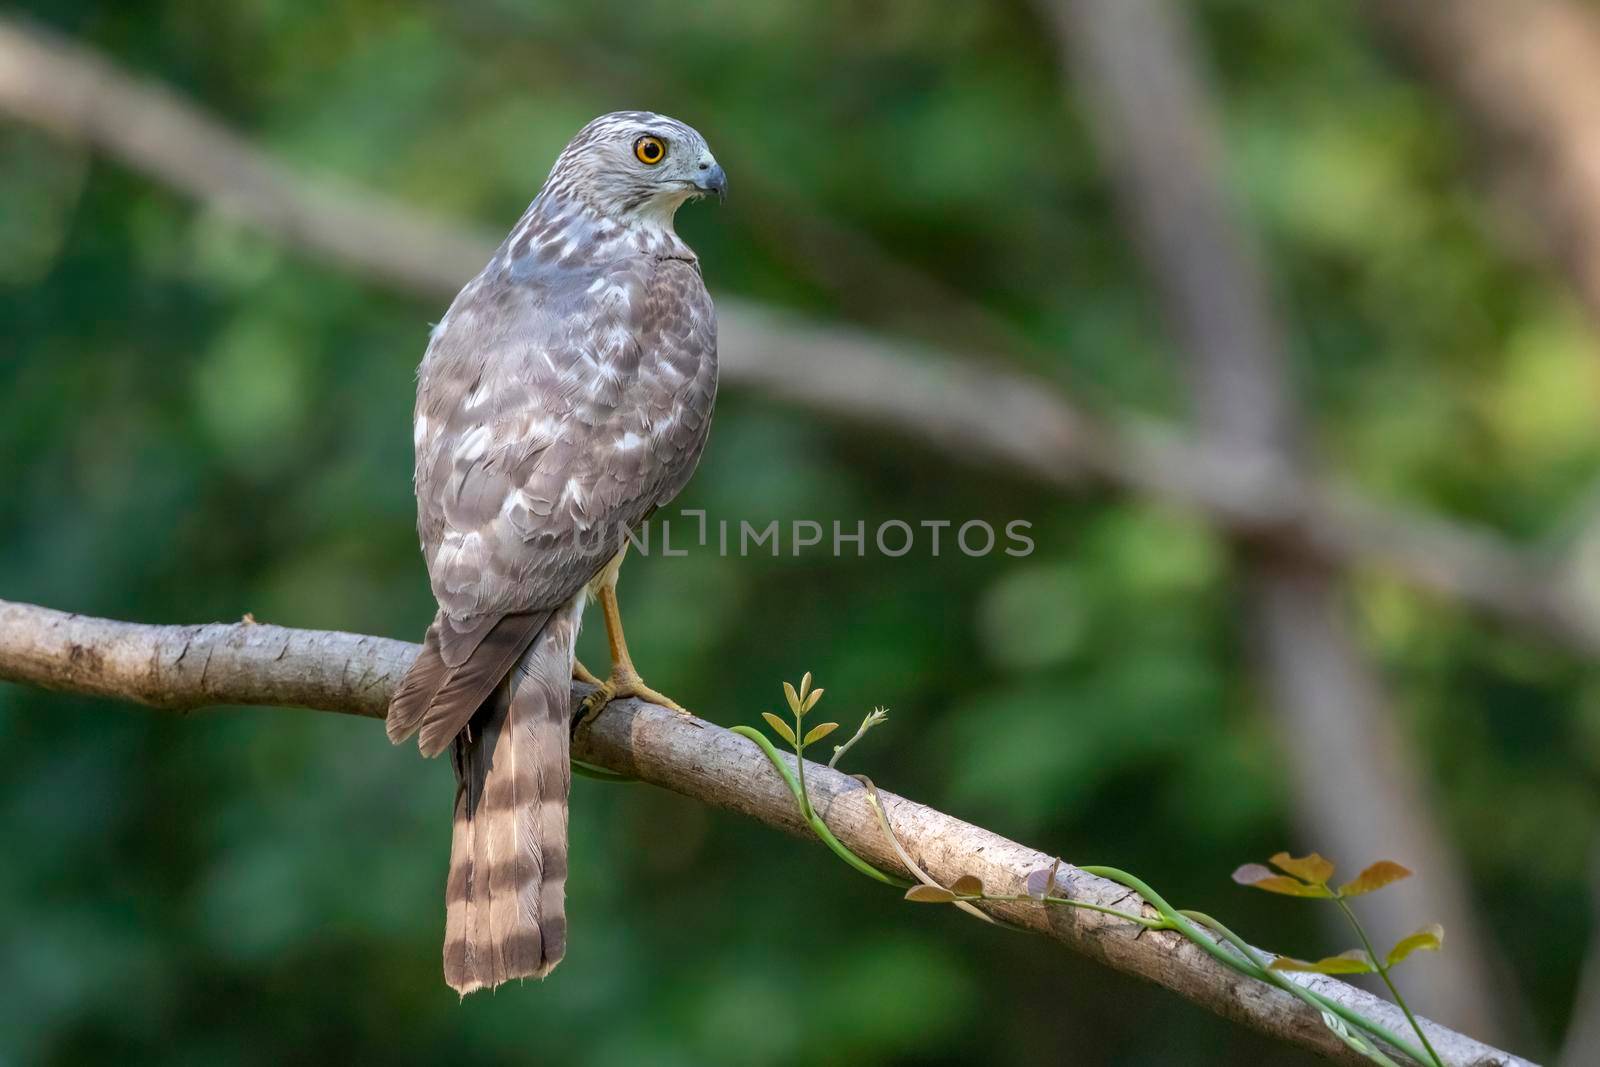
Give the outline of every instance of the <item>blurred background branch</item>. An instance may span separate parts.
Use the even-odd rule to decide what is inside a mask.
[[[0,600],[0,679],[185,711],[216,704],[298,706],[381,718],[390,694],[418,649],[414,644],[354,634],[298,630],[250,622],[196,626],[150,626],[81,616]],[[788,790],[756,747],[713,723],[630,699],[613,704],[574,737],[574,757],[804,837],[810,834]],[[1346,1047],[1301,1000],[1231,973],[1174,932],[1141,930],[1104,913],[1017,903],[992,906],[994,914],[1016,926],[1050,938],[1115,969],[1155,982],[1216,1014],[1344,1064],[1369,1063]],[[902,844],[944,886],[969,873],[980,878],[993,894],[1026,895],[1029,873],[1052,870],[1055,858],[886,791],[878,793]],[[805,773],[813,805],[841,841],[880,869],[906,872],[855,778],[810,762]],[[1430,1022],[1429,1039],[1450,1067],[1514,1067],[1528,1062]],[[1323,975],[1294,977],[1399,1033],[1407,1029],[1398,1007]],[[1121,886],[1062,864],[1061,874],[1077,899],[1133,911],[1137,897]],[[574,690],[575,707],[587,690]]]
[[[1503,201],[1505,236],[1514,243],[1538,249],[1563,270],[1594,321],[1600,327],[1600,123],[1600,16],[1591,5],[1565,0],[1376,0],[1365,5],[1370,17],[1461,105],[1462,116],[1479,134],[1480,157],[1488,180]]]
[[[829,702],[914,708],[891,746],[865,746],[877,774],[986,826],[1136,869],[1174,898],[1228,916],[1249,896],[1222,877],[1235,863],[1290,847],[1361,865],[1390,840],[1420,875],[1374,904],[1410,903],[1410,923],[1446,919],[1448,948],[1401,979],[1406,992],[1467,1005],[1487,987],[1517,1048],[1582,1057],[1595,1007],[1590,850],[1600,831],[1600,378],[1593,283],[1593,8],[1576,0],[1096,2],[689,5],[655,0],[289,5],[16,1],[0,24],[0,596],[159,622],[255,613],[321,630],[416,636],[433,610],[416,556],[407,413],[427,326],[524,204],[570,132],[601,110],[649,106],[705,131],[735,183],[730,204],[679,218],[717,293],[727,382],[710,450],[683,503],[715,522],[1027,519],[1036,545],[1026,558],[915,553],[715,551],[639,565],[629,586],[640,661],[667,691],[707,695],[748,721],[802,668],[828,680]],[[0,902],[23,919],[0,947],[0,973],[26,975],[0,1004],[0,1061],[278,1060],[308,1046],[391,1063],[522,1063],[535,1030],[549,1059],[598,1067],[1017,1061],[1227,1063],[1310,1059],[1037,939],[995,940],[970,920],[929,938],[880,887],[792,857],[790,842],[666,792],[575,783],[571,905],[583,942],[554,983],[461,1006],[438,992],[436,910],[450,768],[386,746],[352,715],[110,715],[89,699],[0,683]],[[1337,949],[1311,912],[1250,897],[1250,937],[1310,956]],[[375,702],[384,674],[302,677]],[[1456,915],[1465,896],[1486,932],[1474,949]]]
[[[1158,293],[1191,395],[1198,436],[1245,469],[1300,468],[1305,454],[1300,413],[1260,251],[1229,202],[1211,93],[1183,12],[1165,0],[1045,0],[1044,11],[1057,32],[1063,58],[1087,100],[1091,123],[1128,225]],[[1428,874],[1432,904],[1453,935],[1455,965],[1420,995],[1424,1011],[1503,1037],[1505,993],[1491,980],[1491,947],[1474,910],[1459,859],[1433,813],[1409,740],[1394,725],[1379,678],[1349,635],[1336,573],[1258,542],[1243,545],[1245,603],[1264,678],[1293,769],[1296,809],[1305,837],[1337,856],[1392,855],[1411,857]],[[1371,908],[1381,939],[1394,942],[1415,922],[1406,902],[1389,899]]]
[[[1584,951],[1584,962],[1572,1008],[1572,1024],[1564,1039],[1558,1061],[1560,1067],[1585,1067],[1600,1061],[1600,842],[1597,842],[1588,860],[1591,872],[1589,907],[1590,940]]]
[[[1076,489],[1093,480],[1197,510],[1233,538],[1274,544],[1283,553],[1332,566],[1374,567],[1422,590],[1455,599],[1588,654],[1600,653],[1600,606],[1557,565],[1488,531],[1374,502],[1352,490],[1308,480],[1274,454],[1234,449],[1141,419],[1097,417],[1075,407],[1051,384],[977,358],[961,359],[849,327],[815,325],[736,297],[718,296],[722,367],[729,386],[760,389],[788,402],[903,434],[966,461],[980,459],[1055,488]],[[374,191],[293,172],[169,91],[122,71],[92,51],[0,16],[0,111],[108,153],[116,159],[294,247],[420,295],[448,298],[488,260],[495,241],[401,205]],[[1248,408],[1263,387],[1229,375]]]
[[[1475,133],[1478,167],[1498,202],[1500,235],[1507,245],[1557,267],[1596,327],[1600,329],[1600,122],[1600,10],[1572,0],[1456,0],[1447,4],[1424,0],[1376,0],[1365,5],[1370,19],[1428,76],[1458,103],[1461,115]],[[1592,589],[1600,580],[1600,512],[1589,505],[1573,518],[1567,543],[1574,579]]]

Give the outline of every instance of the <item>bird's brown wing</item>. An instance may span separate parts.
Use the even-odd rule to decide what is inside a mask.
[[[680,490],[694,470],[707,435],[716,386],[715,317],[695,263],[639,259],[573,279],[559,274],[541,281],[507,270],[480,278],[463,291],[435,333],[420,373],[416,418],[416,487],[422,545],[440,610],[416,665],[395,698],[389,733],[397,741],[420,729],[422,749],[435,754],[466,723],[536,634],[541,617],[567,603],[620,548],[628,530]]]
[[[557,270],[542,279],[523,267],[489,270],[462,293],[435,334],[420,373],[416,422],[419,530],[439,611],[418,659],[391,705],[390,737],[398,741],[419,730],[421,750],[430,755],[454,743],[458,790],[448,894],[445,970],[450,984],[461,992],[549,972],[564,952],[568,693],[583,588],[620,548],[628,530],[687,483],[706,440],[716,383],[714,314],[694,263],[640,258],[569,278]]]
[[[444,751],[532,643],[549,617],[548,610],[530,613],[514,613],[502,616],[492,624],[473,650],[459,666],[453,668],[435,693],[420,723],[419,747],[423,755],[430,757]]]
[[[388,736],[397,743],[418,732],[421,754],[430,757],[442,752],[495,690],[539,632],[550,615],[549,611],[478,617],[466,634],[453,634],[452,621],[441,614],[429,628],[422,651],[393,697],[386,720]],[[454,643],[442,643],[440,633],[454,635]]]
[[[715,318],[695,264],[679,260],[636,260],[570,280],[502,280],[457,300],[422,369],[417,410],[417,487],[420,531],[436,599],[457,626],[480,615],[555,609],[581,588],[618,550],[627,531],[652,509],[672,498],[693,473],[706,437],[716,382]]]

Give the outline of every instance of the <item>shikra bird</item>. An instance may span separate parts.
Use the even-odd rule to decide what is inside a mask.
[[[725,175],[697,130],[659,114],[631,111],[604,115],[585,126],[562,151],[540,192],[481,273],[463,288],[433,332],[420,368],[414,420],[415,482],[421,543],[438,609],[418,657],[390,703],[386,730],[396,744],[416,733],[425,757],[450,749],[458,783],[446,895],[445,978],[459,994],[549,972],[565,954],[570,681],[576,675],[599,686],[582,710],[591,715],[614,697],[633,696],[678,707],[644,684],[631,662],[618,611],[615,584],[630,530],[686,486],[707,440],[717,383],[716,320],[696,256],[674,231],[675,212],[687,199],[725,195]],[[613,662],[604,683],[576,663],[574,646],[586,597],[601,602]]]

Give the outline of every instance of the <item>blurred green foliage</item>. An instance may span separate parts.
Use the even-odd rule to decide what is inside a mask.
[[[1294,1058],[1163,994],[958,915],[909,908],[815,847],[639,786],[574,785],[571,956],[551,981],[456,1003],[438,976],[451,775],[359,720],[300,712],[218,711],[186,720],[9,687],[0,694],[0,897],[9,918],[0,953],[0,1062],[270,1063],[301,1056],[392,1062],[722,1063],[1245,1062]],[[1180,417],[1166,339],[1035,14],[1025,3],[522,3],[49,3],[21,7],[191,96],[302,168],[332,172],[492,230],[510,226],[568,136],[594,113],[646,106],[695,123],[731,174],[727,209],[687,208],[681,221],[714,289],[927,340],[969,337],[972,324],[906,276],[961,292],[1016,339],[996,353],[1100,402]],[[1116,863],[1264,943],[1314,951],[1319,933],[1305,913],[1230,886],[1237,861],[1292,846],[1280,739],[1247,667],[1231,553],[1195,520],[1114,497],[1055,499],[1006,476],[955,468],[918,447],[726,392],[703,468],[681,503],[729,520],[1028,519],[1035,555],[634,559],[622,588],[635,655],[652,683],[727,725],[776,706],[778,680],[813,669],[847,727],[875,703],[895,713],[849,760],[882,783],[1080,862]],[[295,255],[81,150],[5,124],[0,149],[0,596],[156,623],[239,617],[418,638],[432,610],[414,534],[408,429],[414,366],[444,301],[410,301]],[[1268,243],[1314,440],[1329,465],[1375,494],[1541,539],[1570,530],[1600,469],[1596,339],[1555,279],[1511,254],[1516,228],[1481,195],[1462,123],[1334,0],[1194,2],[1224,98],[1232,178]],[[1560,1036],[1580,961],[1600,754],[1600,676],[1592,666],[1365,575],[1349,598],[1365,646],[1382,664],[1488,918],[1547,1047]],[[597,625],[582,646],[592,666],[605,662]]]

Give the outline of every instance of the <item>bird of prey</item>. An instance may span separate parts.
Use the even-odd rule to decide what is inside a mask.
[[[571,679],[576,675],[599,686],[582,710],[592,715],[611,699],[634,695],[676,708],[676,704],[644,684],[630,659],[618,611],[615,586],[629,531],[686,486],[707,439],[717,382],[715,315],[694,253],[674,232],[675,211],[688,199],[725,194],[725,175],[696,129],[657,113],[630,111],[602,115],[583,128],[559,155],[542,189],[481,273],[463,288],[433,332],[420,368],[414,419],[415,481],[421,542],[438,608],[419,656],[390,703],[386,730],[396,744],[416,733],[425,757],[450,749],[458,785],[446,895],[445,978],[460,995],[518,978],[545,976],[564,955]],[[574,646],[585,601],[591,594],[601,601],[612,659],[611,676],[602,683],[575,661]]]

